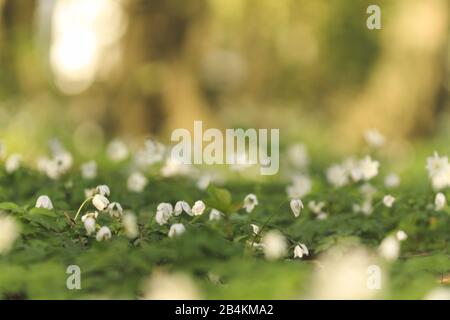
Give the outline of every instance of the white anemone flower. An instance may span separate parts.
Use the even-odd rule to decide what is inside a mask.
[[[98,231],[96,235],[96,240],[100,242],[103,241],[109,240],[111,237],[112,236],[111,231],[107,226],[102,226]]]
[[[0,255],[8,253],[11,249],[14,243],[19,236],[20,232],[20,228],[19,225],[13,217],[4,215],[0,215]]]
[[[297,217],[299,216],[302,209],[304,209],[304,207],[303,202],[299,199],[292,199],[290,202],[290,207],[295,217]]]
[[[407,239],[408,237],[406,233],[407,232],[402,231],[404,230],[400,230],[396,232],[396,237],[399,241],[403,241]]]
[[[119,139],[115,139],[108,144],[106,152],[109,159],[115,162],[119,162],[124,160],[128,157],[129,153],[128,149],[125,143]]]
[[[97,177],[97,163],[94,161],[90,161],[81,165],[81,169],[82,177],[85,179],[93,179]]]
[[[102,195],[106,197],[110,196],[110,188],[106,185],[100,185],[95,188],[95,193]]]
[[[109,204],[110,204],[109,200],[104,196],[100,194],[96,194],[93,198],[92,201],[92,203],[98,211],[103,211],[107,209]]]
[[[304,255],[307,256],[309,255],[309,251],[307,247],[303,244],[299,243],[299,244],[295,246],[294,251],[294,258],[302,258]]]
[[[206,208],[206,206],[204,202],[200,200],[199,200],[195,202],[192,208],[192,213],[194,216],[198,216],[203,214]]]
[[[14,173],[16,171],[20,168],[22,161],[22,156],[19,154],[11,154],[7,159],[5,165],[5,169],[8,174]]]
[[[386,207],[391,208],[393,205],[396,199],[391,195],[385,195],[383,199],[383,203]]]
[[[189,215],[192,215],[192,211],[189,205],[186,201],[178,201],[175,205],[174,210],[174,214],[175,216],[179,216],[183,211]]]
[[[400,184],[400,178],[397,174],[393,173],[391,173],[385,177],[384,184],[386,188],[395,188],[399,186]]]
[[[400,251],[400,243],[396,236],[392,235],[390,235],[383,239],[378,249],[378,251],[381,257],[382,257],[388,261],[393,261],[397,259],[399,255]]]
[[[129,239],[134,239],[139,236],[139,231],[136,217],[133,213],[129,212],[126,212],[123,217],[122,222],[124,228],[125,234]]]
[[[218,210],[213,208],[210,213],[209,218],[210,221],[216,221],[220,220],[223,215],[223,213]]]
[[[327,169],[326,174],[327,181],[333,186],[338,188],[344,186],[349,182],[347,169],[343,166],[339,165],[333,165]]]
[[[42,208],[46,209],[51,210],[53,209],[53,205],[51,199],[46,195],[41,195],[43,196],[39,196],[36,202],[35,208]]]
[[[123,209],[119,202],[113,202],[109,204],[107,210],[111,217],[114,218],[119,218],[123,216]]]
[[[88,213],[82,216],[81,219],[83,223],[85,228],[88,235],[90,235],[94,233],[96,229],[96,220],[98,216],[98,212],[91,212],[93,213]]]
[[[169,203],[160,203],[157,208],[157,211],[155,217],[156,221],[159,225],[163,225],[166,224],[171,217],[173,212],[173,208],[171,204]]]
[[[379,148],[383,146],[385,142],[385,137],[376,129],[369,129],[364,133],[364,137],[368,145],[373,148]]]
[[[246,211],[247,213],[251,213],[258,204],[258,200],[255,194],[248,194],[245,198],[244,200],[243,207]]]
[[[262,241],[264,252],[266,259],[271,260],[276,260],[282,258],[286,256],[287,250],[287,245],[285,237],[277,230],[272,230],[263,236]]]
[[[445,208],[447,200],[446,199],[445,195],[442,193],[438,193],[435,198],[435,210],[437,211],[441,211]]]
[[[186,230],[184,225],[180,223],[176,223],[176,224],[171,225],[168,235],[170,238],[182,235],[185,231]]]
[[[301,198],[311,192],[312,186],[312,182],[310,178],[305,175],[295,175],[292,180],[292,184],[287,187],[286,190],[287,193],[289,198],[293,199],[297,198]]]
[[[129,191],[139,193],[143,192],[148,183],[148,179],[141,173],[139,172],[135,172],[130,175],[127,181],[127,187]]]

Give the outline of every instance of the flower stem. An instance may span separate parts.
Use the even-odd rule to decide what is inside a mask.
[[[88,202],[94,198],[92,197],[90,197],[86,199],[80,206],[75,216],[74,221],[76,221],[78,216],[80,213],[82,209],[86,204]]]

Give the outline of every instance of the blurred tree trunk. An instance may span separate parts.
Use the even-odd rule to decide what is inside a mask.
[[[340,109],[345,111],[336,122],[338,135],[345,137],[346,147],[352,147],[359,142],[364,130],[372,127],[377,128],[389,137],[401,141],[414,135],[421,134],[428,132],[433,128],[438,101],[442,94],[444,82],[447,49],[449,37],[449,2],[445,0],[409,0],[395,2],[392,14],[388,19],[384,16],[382,7],[382,30],[373,32],[381,32],[382,46],[380,58],[376,65],[366,86],[360,93],[346,101],[339,101],[349,107]]]
[[[119,131],[128,134],[141,134],[149,132],[162,134],[173,128],[181,127],[192,128],[194,120],[199,119],[208,122],[212,117],[207,106],[202,97],[195,73],[195,59],[199,56],[201,28],[197,26],[203,23],[202,19],[207,9],[205,0],[198,0],[186,2],[178,2],[153,0],[147,1],[129,1],[127,9],[130,18],[128,28],[123,40],[123,57],[124,63],[121,78],[119,96],[113,102],[114,106],[113,111]],[[123,117],[124,112],[127,116]]]

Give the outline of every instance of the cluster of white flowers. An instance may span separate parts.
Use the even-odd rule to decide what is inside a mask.
[[[449,162],[448,157],[444,156],[441,157],[436,151],[433,156],[428,158],[427,161],[426,167],[432,186],[436,190],[441,190],[449,186],[450,186],[450,166]]]
[[[352,181],[354,182],[363,181],[368,181],[377,176],[379,171],[379,161],[373,160],[369,155],[363,158],[358,160],[351,157],[346,159],[340,164],[335,164],[328,168],[326,172],[326,178],[330,184],[336,187],[341,187],[346,185]]]
[[[325,212],[323,210],[326,205],[326,203],[322,201],[318,202],[317,202],[313,200],[308,202],[308,207],[310,211],[314,213],[317,217],[317,219],[322,220],[326,219],[328,216],[329,215]]]
[[[159,162],[162,162],[164,159],[166,151],[166,147],[162,144],[158,142],[153,139],[147,139],[144,143],[144,147],[136,152],[134,160],[137,165],[141,168],[145,168]]]
[[[40,172],[46,175],[50,178],[54,180],[58,179],[69,171],[72,167],[73,163],[73,159],[72,154],[64,149],[57,140],[53,140],[50,145],[51,153],[51,157],[40,157],[37,162],[37,167]]]

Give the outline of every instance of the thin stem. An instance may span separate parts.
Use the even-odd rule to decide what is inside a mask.
[[[80,213],[82,209],[86,204],[88,202],[94,198],[92,197],[87,198],[83,203],[82,203],[77,212],[75,216],[74,221],[76,221],[78,216]]]

